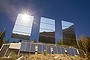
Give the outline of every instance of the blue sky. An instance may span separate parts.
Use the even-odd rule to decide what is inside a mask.
[[[90,26],[89,28],[90,24],[90,0],[0,0],[0,31],[2,31],[5,27],[6,29],[6,35],[5,39],[9,38],[11,37],[11,33],[13,29],[16,19],[16,18],[19,13],[28,12],[32,15],[34,16],[38,16],[41,17],[39,16],[50,18],[56,20],[56,21],[61,20],[72,22],[75,24],[75,31],[77,35],[78,36],[83,35],[81,34],[88,36],[90,36]],[[60,27],[58,24],[57,28]],[[60,23],[59,21],[58,23]]]

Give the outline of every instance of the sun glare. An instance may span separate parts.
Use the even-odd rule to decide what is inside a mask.
[[[27,14],[22,14],[22,17],[21,17],[23,21],[28,20],[29,19],[29,15]]]

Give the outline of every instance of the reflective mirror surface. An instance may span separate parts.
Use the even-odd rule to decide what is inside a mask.
[[[12,37],[15,38],[17,38],[29,40],[29,36],[30,38],[32,28],[33,20],[34,17],[29,15],[22,14],[18,14],[17,19],[15,23],[14,28],[12,33]]]
[[[70,22],[62,21],[62,30],[63,40],[63,44],[68,45],[76,45],[76,37],[74,28],[74,24]]]
[[[41,18],[40,25],[40,29],[39,34],[40,32],[39,37],[39,42],[50,43],[55,43],[55,20],[42,17]]]

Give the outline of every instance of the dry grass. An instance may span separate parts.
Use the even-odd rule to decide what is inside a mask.
[[[40,54],[34,55],[36,54],[32,55],[24,56],[24,58],[22,59],[26,60],[24,59],[31,60],[87,60],[87,59],[82,57],[76,56],[71,56],[64,54],[47,54],[46,56],[42,54]]]
[[[14,58],[6,58],[2,57],[1,59],[0,57],[0,60],[17,60]]]
[[[88,60],[84,57],[85,58],[78,56],[72,56],[64,54],[46,54],[48,55],[40,54],[30,54],[28,55],[27,53],[26,56],[25,54],[21,60]],[[16,60],[16,58],[7,58],[3,57],[5,58],[0,58],[0,60]]]

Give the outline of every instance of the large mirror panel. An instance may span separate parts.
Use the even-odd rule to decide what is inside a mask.
[[[39,38],[39,42],[48,43],[55,43],[55,20],[42,17],[41,16],[40,25]]]

